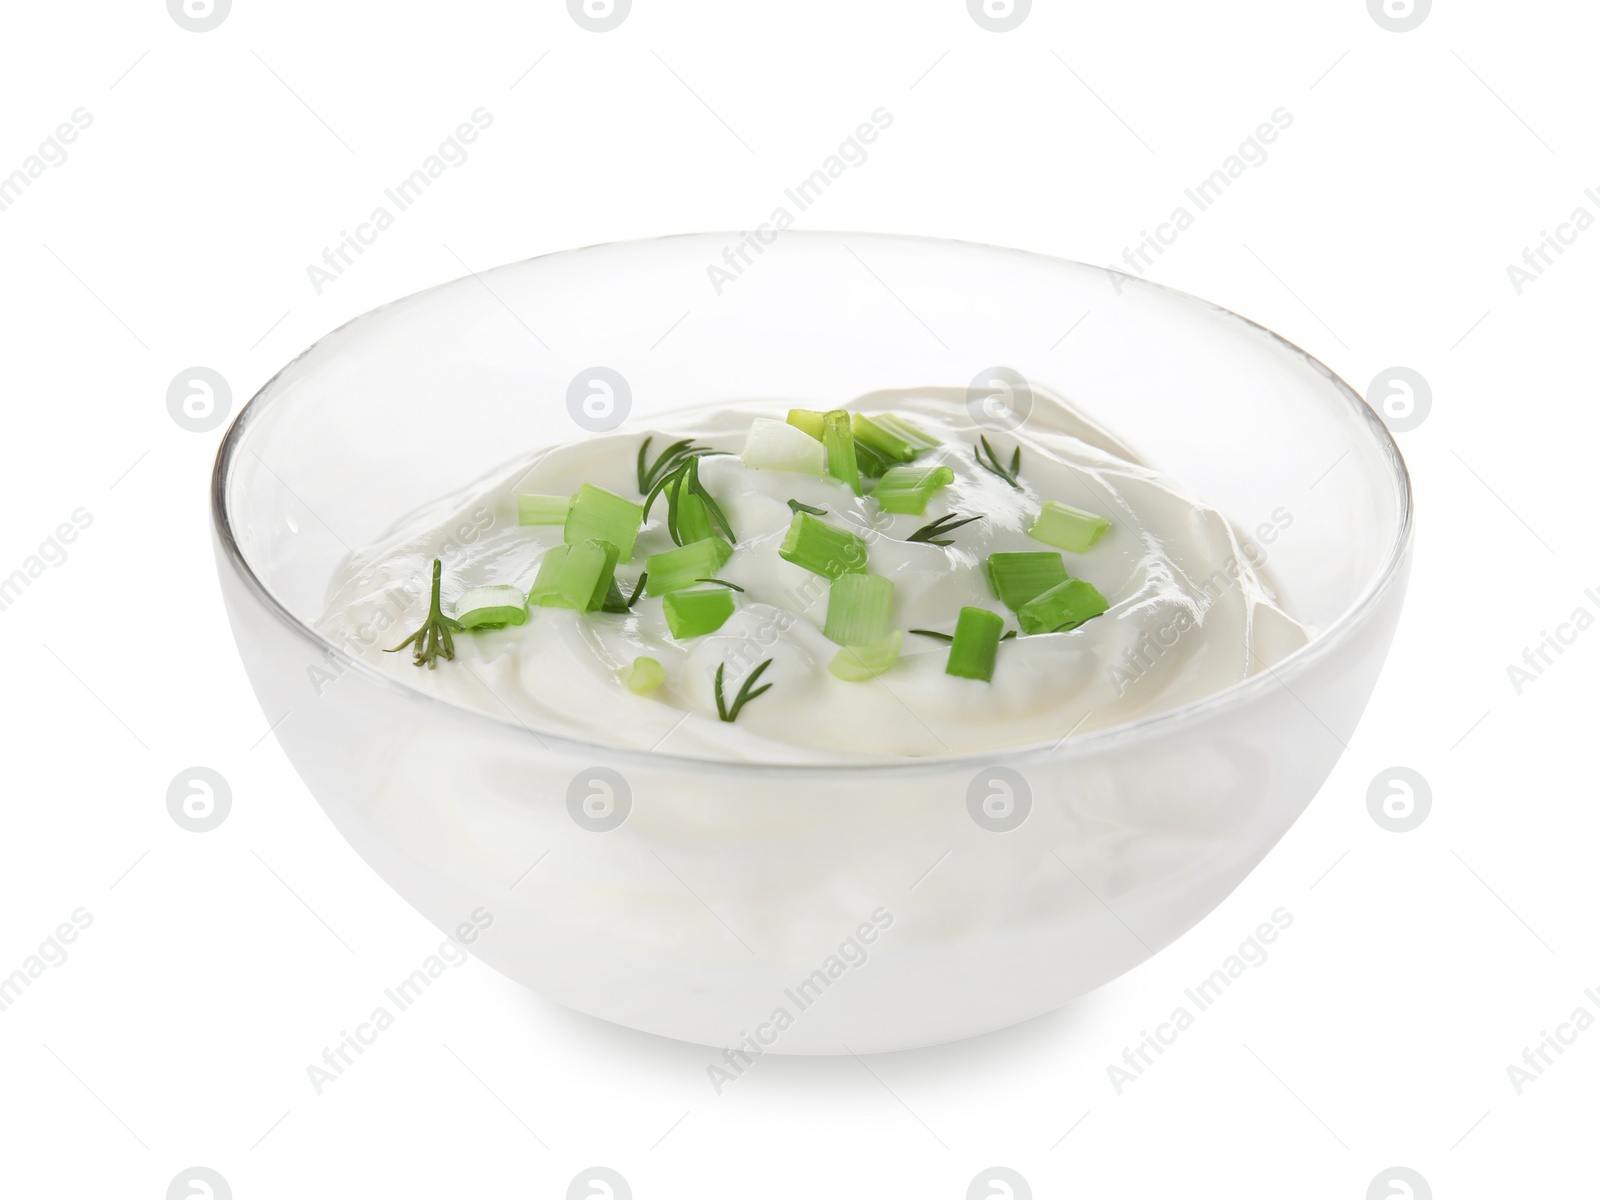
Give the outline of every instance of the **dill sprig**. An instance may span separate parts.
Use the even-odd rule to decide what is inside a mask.
[[[1022,490],[1017,476],[1020,469],[1021,453],[1020,446],[1015,448],[1010,463],[1009,469],[1003,464],[985,436],[980,436],[981,449],[975,446],[974,450],[977,463],[986,470],[1007,482],[1013,489]]]
[[[654,481],[644,500],[644,517],[647,521],[655,499],[665,493],[668,505],[667,526],[674,543],[681,546],[684,542],[679,530],[678,517],[680,498],[686,494],[693,495],[702,502],[710,519],[731,544],[738,541],[726,516],[699,479],[698,464],[702,455],[725,453],[706,450],[680,459],[677,465]]]
[[[909,542],[921,542],[939,546],[950,546],[954,540],[943,538],[944,534],[951,533],[964,525],[985,518],[982,514],[958,520],[954,512],[918,529],[904,539]]]
[[[798,513],[803,512],[815,516],[827,516],[827,509],[810,506],[795,499],[790,499],[786,502],[793,512]]]
[[[715,695],[719,716],[722,721],[731,723],[735,720],[744,705],[769,690],[773,686],[769,683],[753,689],[753,685],[771,664],[773,660],[769,658],[758,665],[746,678],[731,705],[727,704],[723,694],[724,664],[719,664],[715,676]]]
[[[636,464],[638,489],[643,496],[649,494],[661,478],[679,468],[686,458],[719,453],[708,448],[695,446],[692,439],[684,439],[674,443],[664,450],[652,464],[647,465],[649,448],[654,438],[648,436],[639,449]]]
[[[414,646],[413,665],[435,669],[437,657],[454,660],[453,632],[461,632],[464,628],[459,622],[443,614],[440,599],[442,568],[441,560],[437,558],[433,560],[430,608],[424,624],[397,647],[389,648],[386,652],[397,652],[409,646]]]

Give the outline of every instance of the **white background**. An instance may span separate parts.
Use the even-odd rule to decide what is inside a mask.
[[[1594,675],[1600,632],[1586,632],[1519,696],[1505,669],[1580,606],[1598,614],[1593,337],[1600,229],[1587,232],[1519,296],[1505,269],[1600,186],[1593,133],[1593,6],[1443,0],[1414,32],[1386,32],[1359,1],[1099,4],[1043,0],[1014,32],[982,30],[960,0],[637,1],[615,32],[584,31],[557,0],[452,4],[240,0],[215,31],[185,32],[158,1],[8,5],[0,41],[0,176],[18,168],[80,106],[94,123],[0,215],[6,467],[0,474],[0,576],[11,573],[79,507],[93,524],[3,613],[8,817],[0,848],[0,975],[17,968],[78,907],[94,922],[0,1017],[3,1194],[160,1198],[183,1167],[210,1165],[240,1197],[561,1196],[581,1167],[609,1164],[639,1196],[961,1196],[982,1167],[1009,1165],[1041,1196],[1363,1197],[1384,1168],[1411,1166],[1439,1197],[1571,1194],[1593,1176],[1600,1030],[1589,1030],[1519,1096],[1505,1069],[1600,987],[1595,912]],[[879,105],[895,124],[799,225],[954,236],[1112,264],[1280,105],[1294,124],[1149,273],[1268,324],[1365,389],[1384,368],[1409,365],[1432,385],[1432,413],[1400,439],[1420,497],[1417,571],[1389,666],[1345,758],[1299,823],[1232,897],[1173,947],[1067,1010],[960,1045],[858,1060],[765,1060],[720,1097],[708,1086],[705,1053],[559,1010],[474,962],[455,970],[320,1097],[305,1070],[441,940],[339,838],[281,755],[241,671],[221,610],[208,540],[206,485],[220,431],[189,433],[167,416],[167,383],[195,364],[221,371],[238,406],[304,345],[370,307],[475,269],[582,244],[693,230],[751,228]],[[1295,918],[1269,955],[1119,1096],[1105,1070],[1279,905]],[[469,155],[320,296],[305,270],[480,105],[495,118]],[[167,817],[167,782],[197,763],[224,773],[234,806],[221,828],[194,835]],[[1367,813],[1368,783],[1395,764],[1426,776],[1434,807],[1415,832],[1387,833]]]

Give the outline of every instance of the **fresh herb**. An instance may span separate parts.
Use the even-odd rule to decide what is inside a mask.
[[[956,521],[957,514],[952,513],[916,530],[904,540],[911,542],[921,542],[939,546],[949,546],[954,542],[941,536],[976,520],[985,519],[982,514]]]
[[[684,439],[670,445],[652,464],[647,466],[648,451],[653,438],[647,437],[639,449],[636,466],[638,489],[642,495],[648,495],[663,477],[679,467],[687,457],[718,453],[707,448],[693,445],[693,439]]]
[[[701,451],[683,459],[664,475],[656,479],[646,494],[643,509],[647,520],[654,500],[664,492],[667,498],[668,509],[667,528],[674,542],[680,546],[699,539],[688,536],[679,527],[679,497],[693,496],[698,499],[714,526],[718,527],[729,542],[737,542],[737,537],[721,508],[699,480],[698,465],[701,455],[721,452]]]
[[[630,612],[634,604],[645,590],[649,572],[643,572],[640,576],[630,595],[624,598],[614,576],[609,583],[607,594],[601,606],[601,611],[616,614],[625,614]]]
[[[719,664],[715,676],[715,696],[720,719],[725,722],[733,723],[744,705],[769,690],[773,686],[769,683],[752,690],[753,685],[771,664],[773,660],[769,658],[758,665],[746,678],[730,706],[726,703],[723,693],[723,685],[725,664]]]
[[[453,632],[461,632],[464,628],[459,622],[443,615],[440,600],[442,568],[441,559],[433,560],[431,598],[428,616],[423,625],[399,645],[385,652],[397,652],[409,646],[414,646],[413,665],[435,669],[437,658],[442,655],[446,660],[454,660]]]
[[[826,516],[828,511],[824,508],[820,508],[807,505],[795,499],[791,499],[786,502],[793,512],[797,513],[802,512],[817,516]]]
[[[695,582],[719,585],[741,593],[746,592],[745,588],[735,583],[717,578],[711,577],[705,577],[695,580]]]
[[[910,633],[935,639],[947,642],[953,642],[953,635],[943,633],[929,630],[919,629],[909,629]]]
[[[1020,445],[1014,449],[1009,468],[1004,465],[985,437],[980,436],[981,449],[974,446],[975,457],[978,465],[1007,482],[1013,489],[1021,490],[1018,475],[1020,468],[1021,454]]]

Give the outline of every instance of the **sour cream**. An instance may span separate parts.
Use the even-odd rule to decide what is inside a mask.
[[[528,728],[615,746],[689,757],[780,763],[846,762],[980,753],[1042,745],[1149,716],[1206,697],[1268,667],[1306,642],[1309,632],[1285,611],[1264,569],[1263,556],[1220,512],[1199,502],[1066,402],[1036,391],[1032,412],[1017,430],[986,435],[1005,461],[1021,447],[1020,491],[978,464],[972,450],[978,438],[962,389],[920,388],[864,395],[845,409],[900,414],[942,442],[915,465],[947,465],[956,476],[919,515],[891,515],[832,477],[745,467],[738,456],[754,417],[783,418],[787,405],[751,404],[690,412],[668,423],[615,431],[539,451],[401,521],[386,538],[352,555],[333,581],[321,632],[409,685]],[[518,526],[517,494],[567,495],[589,483],[637,501],[636,454],[647,435],[655,452],[684,437],[728,454],[703,458],[699,476],[739,535],[734,554],[716,576],[742,587],[733,616],[712,634],[680,642],[670,635],[660,597],[641,597],[628,615],[534,607],[524,625],[455,636],[455,658],[427,670],[381,648],[399,642],[425,618],[432,559],[443,558],[445,613],[468,587],[509,583],[527,593],[545,553],[563,543],[561,526]],[[1054,500],[1109,518],[1111,529],[1083,554],[1064,553],[1068,575],[1091,582],[1112,603],[1109,611],[1073,630],[1004,640],[991,682],[946,675],[947,643],[907,632],[899,661],[878,679],[845,683],[827,670],[839,647],[823,636],[828,581],[778,556],[793,515],[790,499],[817,508],[868,541],[868,570],[894,582],[893,628],[950,631],[962,606],[990,608],[1016,627],[1016,618],[992,593],[982,564],[991,553],[1054,550],[1027,534],[1044,501]],[[712,680],[722,665],[729,697],[754,666],[770,658],[769,691],[747,704],[733,724],[719,719]],[[649,555],[674,549],[659,500],[617,576],[627,593]],[[665,684],[645,697],[629,692],[618,676],[640,655],[663,664]],[[908,534],[947,513],[984,516],[952,533],[949,547],[907,541]]]

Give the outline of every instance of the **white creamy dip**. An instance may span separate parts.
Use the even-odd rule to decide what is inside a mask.
[[[320,632],[415,688],[533,729],[611,745],[683,756],[778,763],[844,762],[977,753],[1034,746],[1145,717],[1211,695],[1271,665],[1306,642],[1308,631],[1285,612],[1262,569],[1259,546],[1068,405],[1036,390],[1031,415],[1011,433],[975,429],[961,388],[920,388],[867,395],[843,407],[856,413],[897,413],[942,442],[915,465],[948,465],[956,479],[933,496],[923,515],[888,514],[834,477],[745,467],[739,456],[754,417],[783,419],[787,405],[755,403],[688,412],[659,424],[619,430],[533,453],[402,521],[387,537],[352,556],[333,582]],[[562,526],[519,526],[517,494],[567,495],[587,483],[639,502],[635,455],[647,435],[657,451],[684,437],[728,454],[702,458],[698,474],[738,535],[733,555],[714,575],[739,586],[733,615],[716,632],[679,642],[670,635],[661,598],[641,596],[627,615],[535,606],[522,626],[454,634],[455,657],[430,669],[414,666],[410,652],[384,653],[424,621],[433,558],[442,558],[444,613],[468,587],[509,583],[526,595],[548,550],[564,543]],[[991,591],[983,563],[990,553],[1052,551],[1027,533],[1045,501],[1053,500],[1109,518],[1111,528],[1083,554],[1063,552],[1068,575],[1094,584],[1111,609],[1071,631],[1018,636],[1001,642],[991,681],[946,675],[947,642],[907,632],[899,661],[878,678],[846,683],[827,670],[839,647],[823,635],[829,582],[778,555],[793,518],[792,498],[868,540],[868,570],[894,582],[891,628],[951,632],[964,605],[989,609],[1017,629],[1017,617]],[[659,499],[616,577],[626,595],[651,554],[675,549]],[[722,664],[729,697],[755,665],[769,659],[768,692],[750,701],[731,724],[719,719],[712,679]],[[1019,491],[977,463],[972,449],[982,432],[1007,462],[1014,446],[1022,450]],[[661,663],[666,682],[647,696],[629,692],[620,675],[641,655]],[[947,513],[984,517],[950,533],[949,547],[902,539]],[[1279,510],[1273,535],[1293,520]]]

